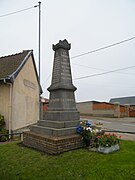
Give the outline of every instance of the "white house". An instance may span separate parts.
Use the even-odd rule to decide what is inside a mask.
[[[36,123],[39,118],[39,94],[41,91],[39,80],[32,50],[26,50],[22,52],[17,54],[6,56],[0,58],[0,114],[4,115],[6,124],[6,128],[10,131],[8,132],[11,133],[11,131],[16,131],[32,124]]]

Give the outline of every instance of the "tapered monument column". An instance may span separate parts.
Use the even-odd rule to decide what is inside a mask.
[[[43,120],[39,120],[36,125],[32,125],[30,128],[30,132],[24,132],[24,139],[23,144],[30,147],[52,154],[58,154],[62,152],[81,147],[85,146],[84,145],[81,138],[76,132],[76,127],[79,123],[80,117],[79,113],[76,108],[75,96],[74,93],[77,88],[73,85],[72,80],[69,53],[71,46],[66,39],[62,41],[58,41],[60,42],[52,47],[55,52],[54,57],[54,61],[52,77],[52,81],[50,86],[47,90],[50,92],[49,105],[48,109],[43,115]]]
[[[59,43],[55,45],[53,45],[53,50],[55,51],[54,60],[53,70],[52,77],[52,81],[51,85],[48,89],[48,90],[50,93],[49,106],[48,110],[44,115],[44,119],[55,121],[69,121],[76,120],[80,119],[79,114],[76,108],[76,106],[74,92],[77,88],[72,84],[72,79],[69,54],[68,50],[69,51],[71,47],[71,45],[65,40],[63,41],[59,41]]]

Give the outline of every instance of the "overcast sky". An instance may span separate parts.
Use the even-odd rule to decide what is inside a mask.
[[[41,6],[41,69],[42,87],[44,92],[43,96],[47,98],[49,95],[47,88],[50,84],[52,71],[54,52],[52,49],[52,44],[56,44],[60,40],[67,39],[70,44],[71,42],[70,58],[78,55],[119,42],[123,40],[135,37],[135,0],[56,0],[42,0]],[[76,96],[76,101],[96,100],[99,101],[109,101],[112,97],[135,96],[135,40],[135,39],[104,50],[71,59],[72,77],[73,75],[73,84],[77,87]],[[31,8],[38,4],[38,1],[34,0],[0,0],[0,56],[3,56],[21,52],[22,50],[33,49],[36,63],[38,69],[38,8]],[[133,67],[124,70],[106,74],[93,76],[91,77],[77,80],[76,78],[93,75],[128,67]],[[30,8],[32,9],[15,14],[1,17],[3,15],[20,10],[25,9],[26,8]]]

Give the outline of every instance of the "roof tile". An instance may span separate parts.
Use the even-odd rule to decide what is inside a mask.
[[[0,58],[0,79],[5,78],[6,78],[14,73],[16,70],[20,65],[26,56],[28,54],[29,50],[25,50],[27,51],[24,51],[20,53],[12,55],[1,57]]]

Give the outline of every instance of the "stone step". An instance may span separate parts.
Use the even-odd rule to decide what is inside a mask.
[[[75,127],[79,124],[80,120],[68,121],[63,122],[65,121],[55,121],[43,120],[39,120],[37,124],[38,126],[42,126],[47,127],[59,129],[64,128]]]
[[[74,134],[76,133],[76,127],[64,128],[59,129],[46,127],[35,125],[31,125],[33,126],[30,126],[31,133],[32,132],[39,134],[45,135],[56,136],[57,137],[58,136],[62,136]]]

